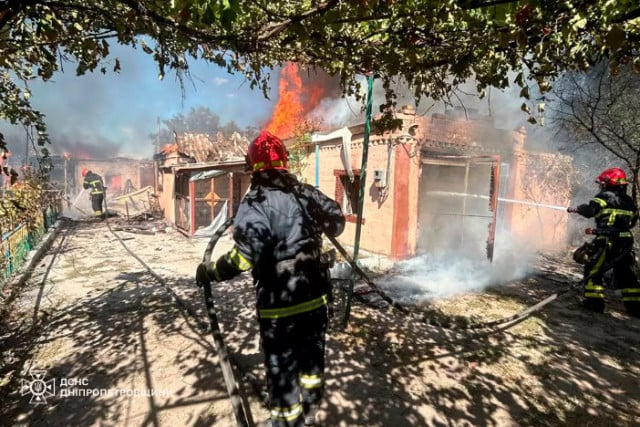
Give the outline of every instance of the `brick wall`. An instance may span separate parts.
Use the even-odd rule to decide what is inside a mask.
[[[363,211],[363,217],[364,223],[361,230],[360,247],[371,252],[383,254],[389,254],[391,250],[391,221],[393,217],[393,160],[391,164],[391,171],[388,186],[388,194],[385,199],[374,183],[374,170],[380,170],[385,171],[387,166],[388,138],[377,137],[370,139],[367,168],[365,180],[365,193]],[[333,171],[345,169],[340,158],[341,140],[336,140],[321,143],[319,157],[319,189],[330,197],[336,199],[337,179]],[[315,185],[316,158],[314,149],[310,149],[305,168],[302,171],[302,179],[311,185]],[[361,170],[363,148],[362,139],[354,139],[351,145],[351,166],[353,170]],[[351,219],[347,223],[344,233],[338,238],[343,244],[354,245],[356,221]]]

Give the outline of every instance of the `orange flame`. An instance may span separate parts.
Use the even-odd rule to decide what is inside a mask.
[[[117,176],[112,176],[109,185],[108,183],[108,188],[112,189],[113,190],[119,190],[121,189],[122,179],[121,175],[115,175]]]
[[[178,145],[174,143],[175,144],[166,144],[161,150],[162,153],[166,155],[172,153],[180,151]]]
[[[292,136],[296,125],[303,121],[308,113],[312,111],[318,106],[325,95],[325,90],[321,83],[311,81],[307,82],[303,85],[298,66],[294,63],[286,63],[282,69],[279,79],[279,97],[271,119],[266,128],[271,133],[285,139]]]

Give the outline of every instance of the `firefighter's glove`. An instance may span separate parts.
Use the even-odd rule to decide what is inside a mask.
[[[215,275],[213,272],[211,263],[202,262],[198,266],[196,272],[196,282],[199,288],[200,287],[207,282],[209,284],[216,281]]]
[[[577,208],[572,207],[568,207],[567,210],[568,213],[576,213],[578,212]]]

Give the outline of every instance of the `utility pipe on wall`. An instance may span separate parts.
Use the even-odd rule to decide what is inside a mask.
[[[316,187],[319,187],[319,142],[329,141],[338,138],[342,139],[341,159],[345,170],[351,182],[353,179],[353,173],[351,165],[351,160],[350,151],[352,134],[348,127],[344,127],[342,128],[327,134],[313,134],[310,140],[316,144]]]

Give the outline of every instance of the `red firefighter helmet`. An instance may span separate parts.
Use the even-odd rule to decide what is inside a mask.
[[[85,178],[88,173],[89,172],[87,168],[85,167],[81,169],[81,175]]]
[[[282,141],[277,137],[267,131],[262,131],[249,145],[247,155],[247,160],[249,167],[252,172],[256,172],[271,169],[287,170],[288,153]]]
[[[596,178],[595,182],[605,187],[623,186],[628,184],[626,174],[622,169],[618,168],[610,168],[605,170]]]

